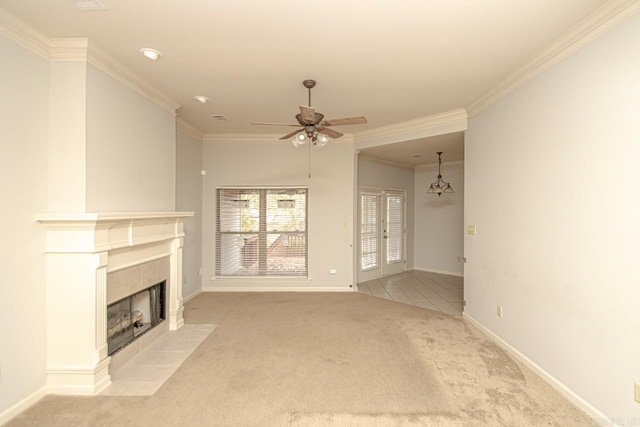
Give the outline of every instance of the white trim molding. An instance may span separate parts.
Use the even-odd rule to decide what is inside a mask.
[[[355,141],[356,149],[361,149],[407,141],[422,138],[463,131],[467,130],[467,112],[463,109],[457,109],[429,116],[369,130],[357,133],[354,137]]]
[[[1,7],[0,8],[0,35],[8,39],[53,62],[81,62],[85,61],[99,69],[122,84],[151,101],[162,108],[175,115],[180,104],[169,97],[100,49],[87,38],[49,38]]]
[[[9,39],[44,58],[49,59],[50,53],[50,40],[41,33],[1,7],[0,8],[0,35]]]
[[[567,32],[557,39],[542,52],[511,74],[507,78],[472,102],[467,108],[468,114],[472,117],[559,62],[576,52],[616,26],[640,11],[640,2],[636,0],[611,0],[598,9]]]
[[[38,402],[40,399],[46,395],[48,391],[46,386],[44,386],[22,400],[10,407],[0,414],[0,425],[3,425],[8,422],[19,414],[27,409],[31,406]]]
[[[52,38],[49,43],[50,50],[49,55],[50,60],[54,62],[86,62],[88,57],[89,42],[87,38]]]
[[[203,288],[202,292],[355,292],[356,288],[347,286],[343,287],[317,287],[319,286],[310,287],[290,286],[292,287],[282,286],[218,286],[209,286]]]
[[[178,131],[183,133],[193,139],[199,141],[197,142],[202,142],[204,137],[204,133],[189,123],[181,117],[176,117],[176,127]]]
[[[607,426],[617,427],[617,424],[613,423],[611,419],[590,404],[545,370],[501,338],[473,317],[465,312],[463,312],[463,319],[467,321],[481,331],[505,351],[525,365],[541,378],[553,387],[566,398],[575,406],[584,412],[594,420],[594,425],[600,425],[605,421]]]
[[[414,267],[413,269],[418,271],[435,273],[438,274],[449,275],[459,277],[464,277],[464,274],[462,274],[458,272],[447,271],[443,270],[431,269],[419,267]]]
[[[203,293],[203,290],[201,289],[197,289],[197,290],[188,295],[184,297],[183,298],[183,304],[185,304],[187,303],[198,296]]]
[[[88,62],[108,75],[117,81],[141,95],[167,111],[175,115],[178,108],[180,108],[180,104],[169,97],[162,92],[151,85],[141,77],[135,74],[117,61],[117,60],[103,51],[94,44],[90,42],[88,53]]]
[[[358,159],[366,159],[369,161],[374,162],[380,164],[388,165],[396,167],[400,167],[406,169],[415,169],[418,165],[414,166],[388,160],[380,159],[372,157],[368,157],[365,152],[360,152],[358,149]]]

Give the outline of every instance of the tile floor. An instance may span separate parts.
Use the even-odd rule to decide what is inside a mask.
[[[111,372],[112,384],[101,393],[101,395],[136,396],[152,396],[191,354],[211,333],[217,325],[203,324],[186,324],[176,331],[168,331],[161,336],[130,360],[119,368]]]
[[[461,316],[463,309],[463,277],[414,270],[357,284],[358,292],[375,297],[386,299],[439,311],[449,314]]]

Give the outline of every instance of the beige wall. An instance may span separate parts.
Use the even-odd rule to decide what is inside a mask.
[[[421,270],[432,271],[463,276],[463,263],[457,259],[464,254],[464,162],[443,162],[441,169],[443,179],[451,184],[456,193],[438,195],[425,193],[429,185],[436,180],[438,173],[438,164],[417,167],[415,171],[415,250],[415,268]]]
[[[308,177],[308,146],[296,149],[288,143],[270,141],[261,143],[205,143],[203,165],[207,173],[203,186],[203,261],[205,273],[204,282],[205,288],[229,286],[229,281],[209,280],[215,276],[215,189],[220,186],[308,186],[309,226],[308,248],[310,282],[262,283],[248,283],[242,280],[232,282],[232,286],[247,286],[262,287],[275,286],[348,288],[353,282],[353,232],[355,169],[353,144],[336,142],[312,151],[311,178]],[[328,274],[330,269],[338,271],[335,275]]]
[[[640,106],[640,15],[636,15],[471,119],[465,142],[465,223],[477,225],[477,236],[465,235],[465,293],[467,313],[540,366],[594,408],[625,423],[640,419],[640,405],[633,399],[634,381],[640,381],[640,336],[638,332],[640,291],[637,275],[640,207],[638,197],[640,185],[638,121]],[[503,306],[503,318],[496,317],[496,305]]]
[[[185,233],[183,253],[183,297],[187,297],[201,290],[202,286],[199,271],[202,265],[202,199],[203,195],[202,186],[203,177],[201,176],[203,147],[202,142],[178,130],[176,143],[177,151],[177,166],[176,207],[178,211],[194,212],[194,216],[185,220]]]
[[[46,329],[44,255],[44,230],[34,219],[34,214],[47,210],[48,198],[47,184],[48,170],[49,83],[49,61],[0,36],[0,193],[2,197],[2,209],[0,229],[4,242],[0,247],[0,338],[0,415],[19,402],[35,393],[45,385]]]
[[[112,78],[91,65],[87,65],[87,93],[86,110],[87,132],[86,137],[87,165],[86,170],[87,212],[175,211],[176,153],[176,125],[175,116]]]
[[[406,225],[407,229],[406,238],[406,256],[407,262],[406,269],[410,270],[414,268],[414,203],[415,198],[414,189],[414,172],[413,168],[393,165],[379,162],[365,157],[359,156],[358,161],[358,187],[372,187],[384,189],[401,189],[406,190]]]

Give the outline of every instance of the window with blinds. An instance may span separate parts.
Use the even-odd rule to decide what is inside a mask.
[[[387,263],[403,262],[403,250],[404,208],[403,210],[404,197],[400,195],[387,194],[386,231],[386,249]]]
[[[216,196],[217,201],[216,234],[216,276],[224,277],[243,276],[307,276],[308,265],[307,258],[307,188],[218,188]]]
[[[379,234],[378,230],[379,224],[378,216],[379,210],[380,197],[375,194],[361,193],[361,269],[364,271],[379,267]]]

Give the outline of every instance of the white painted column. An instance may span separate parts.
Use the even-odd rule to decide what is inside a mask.
[[[47,300],[47,383],[50,392],[59,394],[92,395],[99,393],[111,383],[108,367],[110,359],[107,355],[106,334],[106,271],[108,260],[107,253],[71,253],[49,252],[46,256]]]
[[[87,39],[56,39],[52,41],[51,64],[49,163],[49,212],[85,212],[86,206],[86,99],[87,53],[88,43]]]
[[[169,326],[170,330],[176,330],[184,325],[184,321],[183,314],[184,310],[182,292],[182,264],[183,238],[175,238],[171,243],[170,267],[169,302]]]

